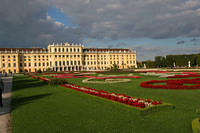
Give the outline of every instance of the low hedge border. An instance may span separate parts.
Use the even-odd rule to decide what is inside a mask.
[[[150,107],[142,109],[139,108],[140,112],[141,115],[145,115],[155,112],[165,110],[171,109],[175,109],[175,106],[172,104],[166,103],[162,103],[162,104]]]
[[[192,129],[193,133],[200,133],[200,118],[197,118],[193,120],[192,123]]]

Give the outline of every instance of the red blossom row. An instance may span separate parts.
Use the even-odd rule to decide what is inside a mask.
[[[200,78],[197,78],[193,79],[185,79],[169,80],[155,80],[143,82],[139,85],[142,87],[147,88],[153,88],[168,89],[200,89]],[[157,83],[167,83],[164,85],[154,85]],[[195,85],[190,85],[188,86],[183,84],[193,84]]]
[[[186,75],[179,75],[169,76],[166,78],[183,78],[196,77],[200,77],[200,75],[198,74],[188,74]]]
[[[128,96],[124,94],[113,93],[109,93],[103,90],[97,90],[92,88],[86,87],[82,87],[77,85],[71,84],[65,84],[61,85],[61,86],[69,88],[86,93],[92,95],[93,95],[107,99],[115,101],[126,104],[132,106],[140,108],[144,108],[154,106],[161,104],[163,103],[160,101],[153,100],[149,99],[137,98]],[[46,81],[50,80],[50,79],[42,77],[40,77],[35,75],[27,74],[29,75],[34,78],[35,78]]]
[[[71,84],[64,84],[66,85],[62,85],[62,86],[73,89],[79,91],[92,95],[93,95],[104,98],[115,101],[126,104],[137,107],[142,108],[143,108],[156,105],[161,104],[163,103],[160,101],[158,102],[154,100],[148,99],[136,98],[125,95],[126,94],[111,93],[105,92],[107,91],[92,89],[94,88],[82,87],[77,85]]]
[[[76,75],[73,73],[69,73],[65,74],[62,74],[55,76],[52,77],[59,78],[83,78],[87,77],[88,78],[103,79],[107,79],[120,78],[140,78],[140,76],[115,76],[101,77],[92,76],[86,75]]]

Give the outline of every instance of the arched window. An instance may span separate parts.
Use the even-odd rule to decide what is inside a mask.
[[[55,48],[54,51],[57,52],[57,48]]]

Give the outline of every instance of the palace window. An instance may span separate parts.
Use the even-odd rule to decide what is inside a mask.
[[[57,49],[55,47],[54,51],[57,52]]]
[[[34,63],[35,68],[37,65],[37,63]]]
[[[60,53],[61,51],[60,47],[59,49],[58,49]]]
[[[63,47],[62,51],[65,52],[65,49]]]

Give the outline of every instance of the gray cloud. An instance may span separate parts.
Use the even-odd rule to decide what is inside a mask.
[[[142,60],[153,60],[155,56],[163,56],[164,50],[163,52],[163,48],[159,47],[151,47],[141,46],[137,45],[139,46],[129,46],[130,49],[136,50],[137,54],[137,60],[141,61]]]
[[[118,39],[131,38],[143,37],[154,38],[168,38],[182,36],[189,36],[187,37],[196,36],[200,36],[200,26],[198,23],[200,20],[200,0],[147,0],[110,0],[75,0],[71,1],[61,0],[53,0],[53,4],[55,4],[57,8],[61,8],[64,13],[70,16],[73,23],[78,24],[81,30],[88,36],[92,38],[103,39],[106,37],[110,38],[114,40]]]
[[[188,37],[200,37],[200,0],[49,0],[18,0],[17,2],[13,2],[13,0],[2,0],[0,6],[0,47],[24,47],[39,46],[43,47],[50,42],[61,42],[65,41],[74,42],[82,42],[82,37],[86,38],[97,39],[103,42],[106,40],[114,40],[138,38],[152,38],[156,39],[159,38]],[[61,23],[54,20],[48,15],[48,10],[50,6],[53,6],[60,9],[65,14],[69,17],[73,24],[78,25],[77,27],[67,27]],[[162,48],[151,48],[147,46],[137,46],[133,47],[137,50],[138,57],[143,58],[149,58],[155,55],[163,55]],[[117,43],[108,47],[126,47],[131,46],[123,43]]]
[[[59,42],[67,41],[72,42],[80,42],[82,33],[77,29],[69,27],[64,26],[63,24],[54,20],[49,16],[47,14],[49,7],[51,6],[49,2],[45,0],[18,0],[15,2],[12,0],[2,0],[0,6],[0,47],[27,47],[40,46],[45,47],[43,46],[52,41]]]
[[[180,45],[185,43],[186,42],[182,40],[183,41],[179,41],[175,44]]]

